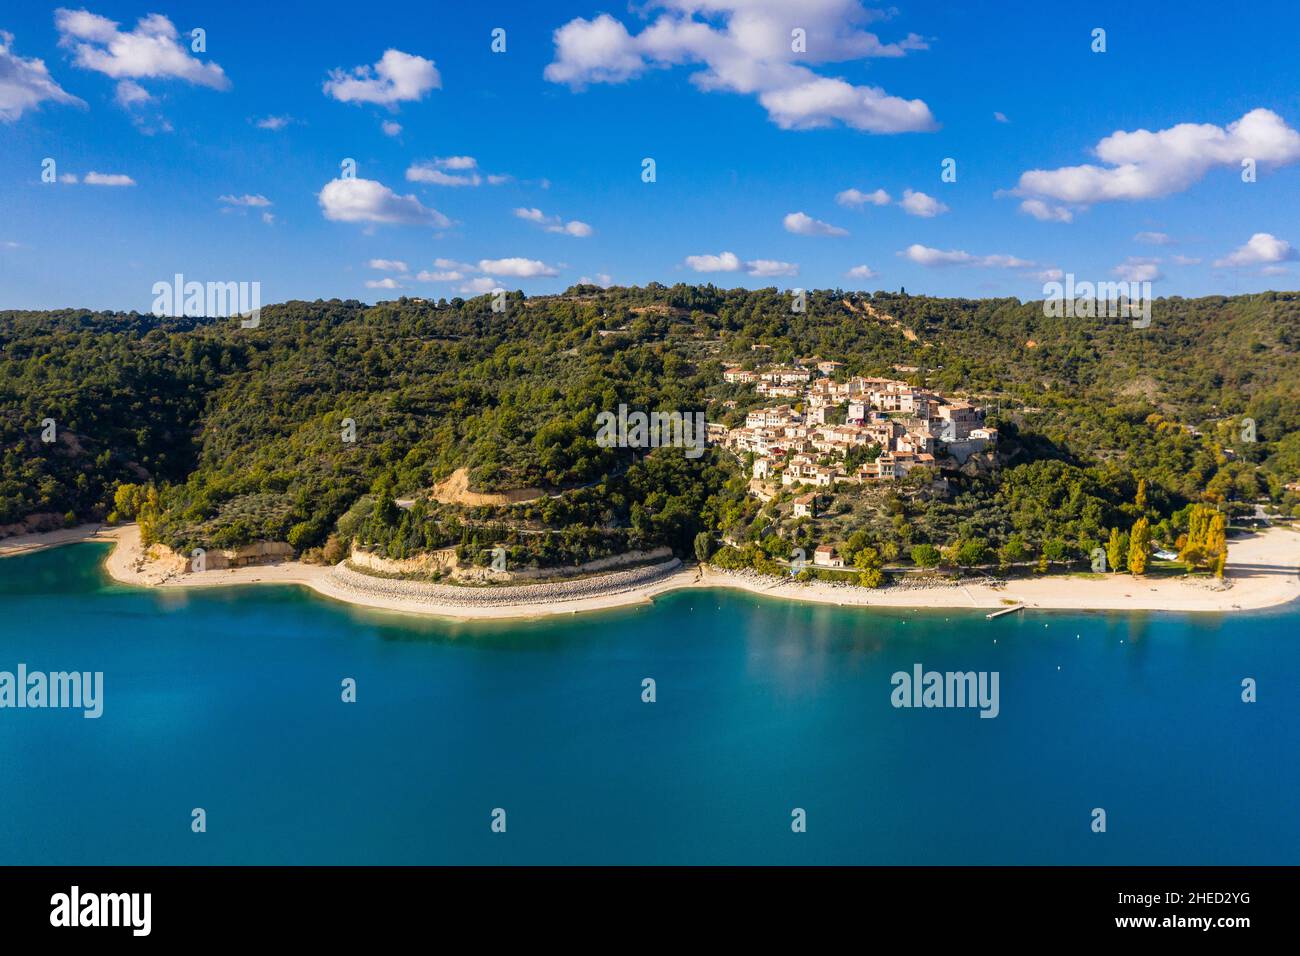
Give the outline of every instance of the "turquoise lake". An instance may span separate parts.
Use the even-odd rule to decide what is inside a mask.
[[[988,622],[981,611],[868,611],[780,602],[729,591],[677,592],[647,607],[533,623],[458,624],[352,608],[293,587],[258,586],[163,594],[115,585],[99,569],[105,546],[82,544],[0,561],[0,671],[103,671],[104,715],[92,721],[76,710],[0,709],[0,864],[722,864],[1300,864],[1300,706],[1300,605],[1235,616],[1032,612]],[[998,672],[1001,713],[983,720],[976,709],[896,709],[890,675],[919,663],[927,670]],[[191,810],[206,810],[207,833],[191,833]],[[1105,808],[1107,832],[1092,833],[1092,808]],[[807,832],[791,832],[792,809],[806,810]],[[490,830],[493,808],[506,810],[506,833]],[[1257,680],[1258,702],[1243,703],[1241,683]],[[357,702],[341,701],[341,681],[357,681]],[[656,680],[656,703],[641,701],[645,677]]]

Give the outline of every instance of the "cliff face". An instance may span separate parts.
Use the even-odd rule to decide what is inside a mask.
[[[439,503],[466,506],[501,506],[531,502],[544,497],[545,493],[541,488],[520,488],[497,492],[475,492],[470,489],[468,469],[463,467],[456,470],[446,479],[434,485],[431,495]]]
[[[444,574],[455,571],[459,564],[455,548],[446,548],[402,560],[384,558],[353,546],[349,561],[355,566],[384,574],[430,576],[439,573]]]
[[[294,558],[295,550],[285,542],[264,542],[245,545],[235,549],[216,549],[204,551],[202,557],[205,570],[220,570],[290,560]],[[183,574],[192,570],[195,556],[183,554],[161,544],[156,544],[149,549],[148,556],[150,560],[159,562]]]
[[[682,567],[680,559],[672,558],[660,563],[573,580],[557,580],[506,587],[474,587],[380,578],[362,573],[344,563],[330,570],[322,580],[320,590],[340,598],[364,603],[396,601],[399,605],[432,611],[457,607],[512,607],[589,599],[634,589],[661,580]]]
[[[618,569],[634,564],[652,561],[665,561],[672,557],[672,550],[666,546],[649,550],[637,550],[592,561],[577,566],[538,568],[516,568],[498,572],[489,567],[460,564],[454,548],[443,549],[403,560],[387,559],[366,551],[354,548],[348,561],[354,569],[369,570],[382,575],[428,577],[444,575],[453,582],[463,584],[495,584],[561,580],[568,577]]]
[[[0,539],[14,536],[51,531],[64,527],[64,517],[58,513],[39,512],[30,515],[18,522],[0,525]]]

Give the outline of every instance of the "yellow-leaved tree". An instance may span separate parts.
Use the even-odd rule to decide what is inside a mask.
[[[1151,534],[1148,520],[1145,516],[1138,519],[1131,530],[1129,540],[1128,569],[1135,576],[1144,574],[1147,563],[1151,539]]]
[[[1190,568],[1209,568],[1217,577],[1222,577],[1226,560],[1226,515],[1209,505],[1199,504],[1193,506],[1188,516],[1189,529],[1178,557]]]

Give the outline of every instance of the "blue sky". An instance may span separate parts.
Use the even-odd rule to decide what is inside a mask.
[[[543,294],[585,279],[618,284],[710,282],[725,286],[885,288],[944,295],[1041,297],[1043,282],[1067,271],[1081,280],[1152,279],[1156,296],[1300,288],[1300,71],[1294,54],[1300,16],[1295,3],[1259,3],[1227,14],[1218,3],[965,4],[909,2],[884,12],[851,0],[677,0],[647,2],[296,4],[95,2],[86,7],[25,3],[0,10],[0,308],[86,307],[149,311],[153,283],[171,278],[261,282],[263,300],[470,295],[496,284]],[[1257,159],[1257,181],[1242,182],[1244,157]],[[642,182],[643,158],[655,159],[657,181]],[[505,29],[505,53],[491,51],[493,28]],[[205,30],[206,51],[193,52],[190,30]],[[46,157],[64,182],[41,182]],[[942,181],[944,159],[956,160],[956,182]],[[1105,53],[1092,52],[1096,27],[1105,29]],[[340,178],[343,159],[356,160],[355,178]],[[806,31],[805,50],[792,50],[794,28]]]

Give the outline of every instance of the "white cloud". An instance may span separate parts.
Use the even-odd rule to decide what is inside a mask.
[[[468,175],[450,174],[429,164],[414,164],[406,170],[406,177],[407,181],[455,187],[480,185],[482,181],[481,177],[476,173]]]
[[[293,122],[292,118],[286,115],[275,116],[271,115],[255,121],[254,125],[258,128],[273,131],[278,131],[284,128]]]
[[[333,221],[428,225],[437,228],[446,228],[452,225],[451,220],[435,209],[425,206],[413,195],[401,196],[379,182],[360,178],[338,178],[327,183],[318,195],[318,200],[326,218]]]
[[[349,71],[341,69],[333,69],[323,87],[323,93],[341,102],[370,103],[393,107],[402,101],[418,101],[433,89],[441,88],[441,77],[433,61],[394,49],[388,49],[374,66],[359,66]]]
[[[559,268],[539,260],[517,257],[497,259],[483,259],[474,264],[443,258],[434,259],[435,270],[422,270],[414,276],[420,282],[460,282],[457,291],[467,294],[480,294],[501,287],[502,283],[496,276],[507,276],[513,278],[531,278],[552,277],[559,274]]]
[[[124,108],[130,108],[139,104],[151,101],[153,97],[143,86],[132,80],[123,80],[118,82],[115,93],[115,101]]]
[[[381,271],[388,271],[402,273],[408,272],[408,266],[404,261],[383,259],[370,259],[368,263],[369,268]]]
[[[594,232],[593,228],[585,222],[574,220],[565,223],[560,216],[548,216],[539,209],[535,208],[516,208],[513,212],[516,217],[532,222],[541,226],[548,232],[566,234],[575,237],[583,238],[591,236]]]
[[[219,201],[230,206],[247,207],[268,207],[272,205],[271,201],[265,197],[259,194],[247,194],[239,196],[226,194],[219,197]]]
[[[1255,234],[1243,245],[1225,257],[1214,262],[1214,267],[1234,267],[1260,265],[1264,266],[1297,259],[1297,252],[1289,243],[1270,234],[1261,232]]]
[[[91,171],[86,173],[82,180],[83,184],[114,187],[133,186],[137,183],[130,176],[123,174],[108,174]]]
[[[892,201],[890,194],[883,189],[877,189],[870,193],[865,193],[855,188],[849,188],[836,194],[835,200],[838,205],[854,208],[858,208],[868,204],[879,206],[887,205]]]
[[[465,294],[476,295],[495,291],[502,288],[501,281],[490,276],[481,276],[469,280],[458,287],[457,291]]]
[[[1189,257],[1181,255],[1174,255],[1169,258],[1176,265],[1183,266],[1198,265],[1202,263],[1203,259],[1199,257]]]
[[[264,211],[261,215],[262,222],[271,226],[277,220],[274,214],[268,211]]]
[[[903,199],[899,201],[899,205],[910,215],[926,218],[931,218],[948,211],[948,207],[941,202],[922,192],[905,189]]]
[[[782,261],[758,259],[745,262],[746,271],[749,275],[759,277],[782,277],[797,276],[799,272],[799,265]]]
[[[375,280],[366,280],[365,285],[367,288],[393,290],[403,288],[393,277],[384,277],[386,278]]]
[[[995,121],[1005,124],[1010,122],[1007,116],[1003,113],[999,111],[995,111],[993,114]]]
[[[855,129],[878,133],[933,130],[937,125],[925,102],[891,96],[878,87],[854,85],[843,79],[819,74],[806,65],[854,61],[872,57],[903,57],[909,52],[927,48],[925,41],[914,33],[895,43],[882,43],[877,35],[861,28],[875,16],[857,0],[818,0],[801,4],[797,10],[774,0],[650,0],[646,9],[661,8],[661,15],[635,36],[622,23],[604,12],[591,20],[576,18],[554,31],[555,59],[544,70],[545,79],[579,89],[590,83],[622,83],[651,70],[682,65],[700,67],[690,81],[703,92],[723,91],[756,96],[771,120],[783,129],[807,129],[842,124]],[[795,53],[791,48],[792,25],[806,30],[806,52]]]
[[[455,187],[469,186],[476,187],[486,181],[490,185],[498,185],[511,181],[512,177],[502,174],[493,174],[481,175],[476,158],[468,156],[449,156],[413,163],[406,171],[405,176],[408,181]]]
[[[786,231],[796,234],[808,236],[845,236],[849,233],[845,230],[823,221],[817,220],[800,211],[787,214],[783,220],[783,225]]]
[[[467,170],[476,169],[478,166],[477,160],[473,157],[461,155],[440,158],[433,161],[445,168],[459,170]]]
[[[1126,282],[1135,282],[1154,281],[1164,278],[1159,269],[1160,258],[1153,258],[1128,257],[1123,263],[1116,266],[1111,272]]]
[[[1162,232],[1144,231],[1138,233],[1133,237],[1136,242],[1144,244],[1161,246],[1170,245],[1173,241],[1170,236]]]
[[[872,279],[877,277],[878,273],[867,265],[863,264],[850,268],[846,274],[847,278],[860,279]]]
[[[396,122],[389,120],[381,123],[381,128],[384,134],[391,137],[399,135],[402,131],[402,125]]]
[[[466,274],[475,271],[475,266],[471,264],[458,262],[444,258],[437,258],[435,262],[436,271],[421,270],[416,277],[419,281],[434,282],[447,282],[460,281],[466,279]]]
[[[728,250],[718,254],[704,254],[687,256],[682,263],[695,272],[732,272],[739,271],[743,268],[749,275],[757,277],[782,277],[797,276],[800,268],[797,264],[778,260],[762,259],[749,260],[742,263],[738,256]]]
[[[144,79],[177,79],[196,85],[218,90],[228,89],[231,85],[222,68],[214,62],[201,60],[190,54],[188,35],[183,43],[176,28],[168,18],[157,13],[139,18],[133,31],[122,31],[117,22],[88,11],[60,8],[55,11],[55,26],[60,35],[59,45],[74,52],[73,62],[78,66],[101,73],[119,81],[117,96],[119,102],[128,106],[150,96],[135,80]]]
[[[1239,167],[1244,159],[1252,159],[1261,164],[1284,165],[1300,161],[1300,133],[1288,126],[1274,111],[1256,108],[1225,128],[1209,124],[1184,123],[1156,132],[1145,130],[1115,132],[1100,141],[1093,151],[1107,166],[1088,164],[1051,170],[1031,170],[1021,174],[1015,195],[1036,196],[1081,204],[1149,199],[1170,195],[1187,189],[1214,167]]]
[[[85,107],[85,102],[68,93],[52,79],[43,61],[38,58],[22,58],[12,52],[13,35],[0,29],[0,122],[15,122],[26,110],[38,108],[43,101]]]
[[[847,126],[864,132],[883,133],[929,131],[938,128],[927,105],[919,99],[909,101],[887,95],[881,88],[854,86],[840,79],[816,78],[763,94],[758,98],[776,124],[784,129],[807,129],[831,126],[837,120]],[[796,68],[794,72],[806,72]]]
[[[707,254],[687,256],[684,261],[685,265],[697,272],[729,272],[739,270],[741,265],[739,258],[733,252],[725,251],[718,255]]]
[[[558,269],[542,261],[518,257],[491,260],[480,260],[477,265],[478,270],[484,273],[520,278],[527,278],[558,275]]]
[[[917,264],[928,267],[938,267],[954,265],[994,268],[1022,269],[1036,267],[1035,262],[1008,255],[997,255],[977,256],[961,250],[942,250],[917,244],[913,244],[898,254]]]
[[[579,279],[577,284],[582,285],[596,285],[603,288],[607,288],[614,284],[612,278],[608,273],[598,273],[593,277],[583,276]]]
[[[1073,221],[1073,212],[1066,207],[1048,203],[1038,199],[1026,199],[1020,203],[1020,210],[1040,221],[1069,223]]]

